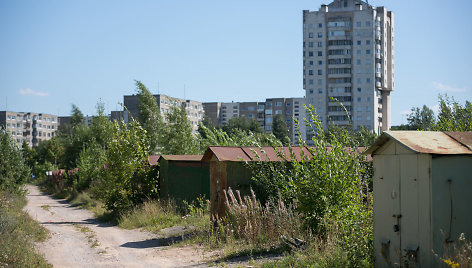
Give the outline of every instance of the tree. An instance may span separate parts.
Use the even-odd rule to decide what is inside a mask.
[[[198,153],[198,148],[195,137],[194,137],[192,128],[188,120],[185,105],[182,105],[180,108],[176,106],[171,107],[170,111],[167,115],[167,126],[162,151],[162,153],[167,154],[194,154]]]
[[[78,107],[74,104],[72,104],[71,117],[71,124],[72,128],[74,128],[85,123],[85,118],[83,114]]]
[[[250,119],[246,117],[234,117],[229,120],[227,124],[223,126],[223,130],[229,134],[231,134],[235,129],[239,129],[245,131],[250,131],[254,133],[262,133],[263,131],[258,121],[254,119]]]
[[[159,107],[154,97],[146,87],[141,82],[136,80],[137,93],[138,99],[138,109],[139,111],[138,120],[146,131],[149,138],[150,147],[150,153],[154,154],[160,151],[158,147],[162,145],[161,144],[165,127],[160,111]]]
[[[434,130],[441,131],[472,131],[472,104],[467,100],[464,107],[452,98],[451,100],[447,95],[443,96],[439,95],[439,106],[438,122]]]
[[[290,142],[290,138],[288,137],[289,131],[284,118],[281,114],[277,114],[274,118],[272,125],[272,132],[276,138],[280,140],[284,145],[288,145]]]
[[[26,165],[21,150],[13,139],[6,130],[0,127],[0,191],[5,190],[20,191],[20,186],[27,180],[30,175],[30,170]]]
[[[435,126],[435,116],[433,110],[428,107],[424,104],[421,110],[419,107],[414,107],[411,109],[411,113],[409,114],[407,119],[409,128],[412,130],[423,130],[427,131],[432,130]]]

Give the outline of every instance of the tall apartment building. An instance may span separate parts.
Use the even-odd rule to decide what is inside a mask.
[[[319,11],[303,10],[303,85],[306,92],[306,103],[313,105],[323,121],[324,128],[327,124],[348,125],[351,118],[354,129],[364,126],[377,133],[388,130],[390,126],[390,94],[394,87],[394,17],[392,11],[387,11],[385,7],[374,7],[361,0],[335,0],[328,5],[322,5]],[[336,99],[343,104],[348,112],[349,119],[342,108],[332,98]]]
[[[58,126],[58,119],[56,115],[46,114],[41,113],[23,112],[0,111],[0,125],[13,136],[12,137],[20,146],[25,140],[30,147],[38,145],[41,140],[48,140],[55,136]]]
[[[156,100],[165,121],[165,115],[169,112],[171,107],[174,106],[180,107],[183,105],[185,105],[189,122],[191,125],[194,132],[197,132],[198,128],[198,123],[203,120],[203,104],[200,102],[192,100],[186,100],[172,97],[160,94],[156,95],[153,95]],[[137,95],[124,95],[124,105],[128,110],[123,112],[123,120],[127,123],[130,119],[130,115],[137,119],[139,113],[138,106],[139,102]]]

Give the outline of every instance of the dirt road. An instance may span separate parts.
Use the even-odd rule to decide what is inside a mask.
[[[102,223],[95,219],[90,211],[71,206],[65,200],[55,199],[43,193],[35,186],[27,185],[28,195],[27,194],[28,203],[25,209],[33,218],[39,222],[51,232],[50,239],[38,245],[38,249],[44,254],[48,262],[55,267],[208,267],[202,260],[202,251],[190,246],[182,248],[165,246],[164,239],[158,239],[151,233],[134,230],[126,230],[110,225]]]

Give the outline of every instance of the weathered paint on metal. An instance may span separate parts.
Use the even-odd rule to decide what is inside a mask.
[[[373,154],[389,140],[392,139],[400,143],[409,149],[417,153],[438,154],[472,154],[471,144],[472,146],[472,132],[464,132],[460,133],[454,132],[417,131],[416,131],[385,131],[366,152],[368,154]]]
[[[247,162],[250,161],[291,161],[291,154],[293,153],[294,157],[299,161],[303,158],[310,158],[312,155],[307,147],[300,148],[300,147],[268,147],[231,147],[209,146],[202,159],[202,161],[211,161],[213,155],[219,161]]]
[[[149,155],[148,157],[148,161],[150,166],[154,166],[157,165],[158,162],[160,157],[162,156],[158,155]]]
[[[159,172],[160,195],[163,199],[168,197],[174,199],[191,201],[201,196],[206,196],[208,199],[210,195],[210,185],[209,164],[200,161],[202,155],[192,156],[184,156],[179,155],[170,157],[166,156],[159,157]]]

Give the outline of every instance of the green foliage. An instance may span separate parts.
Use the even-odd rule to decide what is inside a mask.
[[[276,138],[280,140],[283,144],[283,145],[287,145],[290,144],[290,137],[288,136],[289,132],[289,130],[285,121],[284,117],[280,114],[279,114],[274,117],[272,125],[272,132]]]
[[[13,193],[8,191],[0,191],[0,267],[51,267],[42,256],[38,254],[34,248],[34,242],[44,241],[47,237],[47,230],[37,222],[30,218],[22,209],[27,202],[23,195],[17,192]]]
[[[134,119],[127,125],[122,122],[117,122],[113,123],[113,132],[112,137],[107,145],[105,166],[99,170],[101,170],[99,177],[94,183],[91,189],[94,196],[104,201],[108,209],[117,212],[124,211],[148,198],[156,198],[158,193],[158,186],[157,175],[149,170],[147,161],[149,145],[145,130]]]
[[[373,259],[372,234],[372,199],[368,187],[372,174],[369,174],[372,170],[366,162],[365,156],[357,152],[358,141],[348,130],[337,128],[335,132],[324,133],[316,130],[322,130],[322,123],[312,108],[308,111],[310,124],[315,134],[313,138],[314,146],[309,149],[313,157],[307,158],[298,163],[292,155],[292,161],[275,163],[269,162],[259,162],[250,165],[254,172],[254,180],[269,197],[275,197],[278,192],[286,203],[297,203],[297,209],[303,216],[304,220],[315,234],[324,237],[335,221],[340,238],[343,242],[342,246],[351,260]]]
[[[23,157],[21,149],[17,145],[7,131],[0,127],[0,191],[4,190],[8,190],[18,192],[20,191],[20,187],[25,183],[30,176],[30,170],[26,164]]]
[[[472,103],[466,100],[464,107],[452,98],[451,100],[447,95],[443,96],[439,95],[439,111],[437,123],[435,130],[440,131],[472,131]]]
[[[408,116],[407,120],[409,129],[414,130],[425,130],[429,131],[433,129],[435,126],[435,116],[433,110],[429,108],[425,105],[423,105],[422,109],[418,108],[419,107],[413,108],[412,107],[411,112]]]
[[[83,114],[78,107],[74,104],[72,104],[71,115],[71,124],[72,128],[74,128],[85,123],[85,118]]]
[[[282,146],[281,142],[272,134],[254,133],[250,131],[246,131],[238,129],[234,129],[230,135],[228,133],[220,129],[212,127],[207,127],[200,123],[199,130],[199,134],[198,141],[201,153],[205,152],[206,149],[210,146],[250,146],[254,147],[263,146]]]
[[[246,117],[232,117],[228,122],[228,123],[223,126],[223,130],[229,134],[231,134],[230,135],[234,133],[236,129],[242,130],[247,132],[249,131],[253,133],[262,133],[263,131],[259,123],[256,119],[250,119]]]
[[[139,81],[134,81],[136,82],[138,101],[139,105],[138,106],[139,113],[138,120],[146,131],[149,138],[150,149],[149,153],[154,154],[159,152],[159,147],[163,140],[163,135],[165,127],[160,111],[159,107],[154,97],[146,87]]]
[[[185,105],[183,105],[180,107],[172,106],[166,118],[167,120],[167,126],[164,136],[164,142],[161,150],[163,154],[171,154],[175,155],[186,154],[198,154],[198,145],[191,126],[188,120]]]

